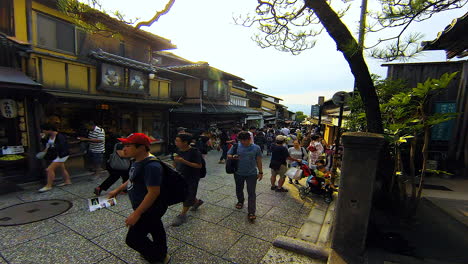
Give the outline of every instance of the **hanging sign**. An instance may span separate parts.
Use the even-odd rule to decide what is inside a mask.
[[[18,114],[16,101],[15,101],[11,99],[3,99],[1,100],[0,101],[1,113],[4,118],[16,118]]]

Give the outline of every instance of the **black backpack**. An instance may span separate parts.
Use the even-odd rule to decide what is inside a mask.
[[[152,162],[160,162],[163,171],[162,174],[162,181],[160,189],[160,195],[158,199],[162,199],[162,202],[169,206],[179,203],[184,202],[187,196],[188,189],[187,184],[185,180],[179,172],[172,167],[167,164],[156,157],[148,158],[139,170],[143,172],[143,168],[148,164]]]
[[[192,149],[199,151],[201,156],[201,161],[202,167],[200,169],[200,178],[205,178],[205,177],[207,173],[206,165],[206,161],[204,160],[203,156],[200,151],[199,149],[192,147]]]
[[[232,174],[236,172],[238,168],[238,160],[234,159],[227,159],[226,162],[226,167],[225,165],[226,173],[228,174]],[[238,143],[237,143],[233,146],[233,150],[232,155],[237,155],[238,145]]]

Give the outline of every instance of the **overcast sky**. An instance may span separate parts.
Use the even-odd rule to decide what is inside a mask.
[[[340,52],[336,51],[336,45],[326,32],[318,37],[316,46],[312,49],[295,56],[291,54],[278,51],[273,48],[261,49],[251,38],[256,31],[255,28],[246,28],[234,24],[232,17],[239,14],[254,13],[257,1],[253,0],[177,0],[168,14],[161,17],[159,21],[149,27],[142,28],[172,41],[178,48],[171,52],[193,61],[206,61],[212,66],[240,77],[244,78],[246,82],[259,88],[258,91],[276,96],[284,99],[283,103],[293,111],[305,111],[309,113],[311,104],[317,104],[317,97],[321,95],[329,99],[336,91],[352,91],[354,79],[345,60]],[[118,10],[130,18],[139,17],[143,19],[147,19],[153,16],[156,10],[160,10],[167,0],[101,0],[105,9]],[[436,15],[430,20],[413,27],[409,30],[421,32],[425,35],[424,40],[433,40],[451,21],[467,12],[466,8]],[[352,32],[356,32],[359,15],[360,0],[355,0],[345,19],[346,23]],[[445,53],[441,51],[429,51],[411,61],[445,61]],[[386,77],[386,68],[380,66],[383,62],[367,58],[371,72]],[[367,40],[372,41],[383,35],[370,35]],[[371,7],[374,1],[369,0]]]

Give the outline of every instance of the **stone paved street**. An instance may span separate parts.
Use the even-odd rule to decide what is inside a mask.
[[[254,224],[248,223],[246,207],[241,210],[233,208],[236,202],[233,176],[224,173],[224,165],[218,164],[219,152],[211,151],[207,158],[208,176],[200,181],[199,197],[206,202],[195,212],[189,212],[189,222],[179,227],[170,227],[169,224],[180,209],[181,205],[172,206],[163,218],[168,236],[169,251],[173,258],[171,263],[240,263],[245,264],[268,263],[326,263],[284,252],[284,259],[275,261],[275,257],[281,249],[272,247],[272,243],[276,236],[281,235],[295,237],[315,204],[311,199],[303,200],[299,197],[297,187],[286,183],[285,187],[291,191],[287,193],[278,193],[271,191],[269,181],[270,173],[268,167],[269,157],[264,157],[264,178],[257,186],[257,219]],[[102,179],[93,181],[83,178],[74,178],[74,185],[56,188],[42,195],[36,192],[38,186],[31,186],[31,190],[0,196],[0,208],[27,201],[52,198],[65,199],[73,202],[73,207],[64,214],[42,221],[25,225],[10,227],[0,227],[0,264],[7,263],[25,264],[30,263],[145,263],[137,253],[126,246],[124,240],[127,230],[124,221],[131,211],[130,204],[126,196],[119,196],[117,206],[94,212],[88,212],[86,198],[93,197],[92,191]]]

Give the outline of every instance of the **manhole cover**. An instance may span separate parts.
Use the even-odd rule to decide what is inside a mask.
[[[65,212],[71,208],[73,204],[66,200],[59,200],[55,199],[53,200],[43,200],[24,203],[18,204],[1,209],[0,210],[0,226],[8,226],[21,225],[39,221],[47,219],[56,216]]]

